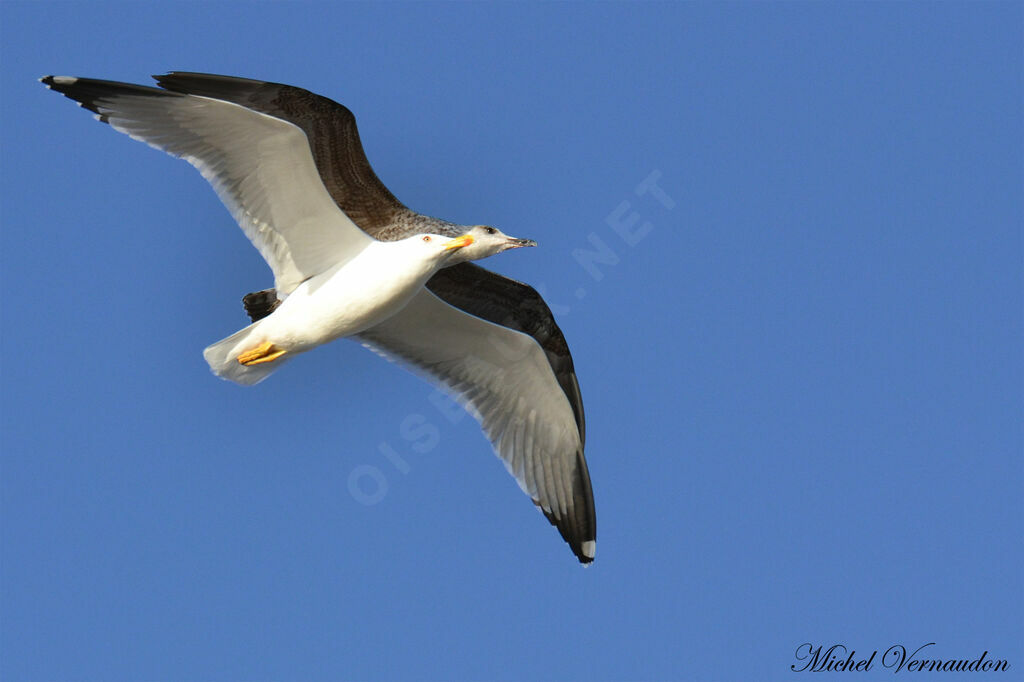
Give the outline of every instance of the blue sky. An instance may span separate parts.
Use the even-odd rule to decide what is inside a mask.
[[[845,645],[864,655],[900,644],[939,658],[1001,658],[1024,670],[1022,368],[1022,9],[1020,3],[632,4],[124,4],[0,3],[2,229],[0,675],[4,680],[800,679],[790,668],[801,643]],[[472,419],[454,413],[424,384],[348,341],[321,348],[252,390],[210,376],[201,349],[244,325],[241,295],[271,285],[270,273],[194,169],[114,132],[35,81],[49,73],[143,82],[167,70],[207,71],[299,84],[350,106],[377,174],[407,206],[454,221],[492,224],[541,246],[500,255],[485,265],[542,288],[572,348],[587,410],[587,447],[599,518],[597,562],[585,571],[504,471]],[[347,485],[357,467],[376,467],[388,485],[378,504],[360,505]],[[421,417],[440,433],[436,448],[418,453],[403,437],[402,422]],[[609,224],[635,213],[644,237],[629,244]],[[572,256],[597,244],[615,253],[594,271]],[[665,197],[635,191],[654,172]],[[865,679],[891,678],[878,659]]]

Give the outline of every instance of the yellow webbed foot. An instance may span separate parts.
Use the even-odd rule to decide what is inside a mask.
[[[267,341],[254,348],[241,353],[237,356],[237,360],[240,364],[248,366],[258,364],[270,362],[284,355],[287,351],[276,347],[272,342]]]

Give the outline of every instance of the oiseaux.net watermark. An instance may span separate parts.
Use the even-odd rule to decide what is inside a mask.
[[[661,184],[663,174],[655,168],[615,204],[606,217],[601,231],[592,231],[586,235],[586,245],[571,250],[572,259],[579,266],[580,284],[572,290],[576,300],[581,301],[587,297],[589,288],[605,280],[607,269],[620,264],[623,255],[643,242],[655,228],[654,221],[675,208],[676,202]],[[423,455],[435,450],[443,438],[439,423],[457,424],[468,415],[462,406],[440,389],[433,389],[425,398],[430,409],[408,414],[397,424],[398,439],[383,440],[378,444],[373,461],[362,463],[352,468],[346,481],[351,498],[361,505],[372,506],[384,500],[390,488],[388,475],[407,475],[412,469],[408,454]],[[572,305],[551,300],[544,285],[535,288],[546,301],[553,314],[561,318],[571,313]],[[506,360],[515,360],[523,351],[504,346],[496,339],[491,345]]]

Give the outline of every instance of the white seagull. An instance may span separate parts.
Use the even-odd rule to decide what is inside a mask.
[[[457,398],[482,425],[496,451],[519,484],[562,535],[582,564],[593,562],[596,543],[596,520],[589,475],[583,452],[585,434],[582,402],[568,346],[543,299],[532,288],[466,262],[513,248],[536,245],[534,241],[512,238],[489,226],[461,226],[413,212],[397,201],[375,175],[363,152],[352,113],[341,104],[295,87],[225,76],[176,72],[154,77],[164,89],[93,79],[46,76],[42,82],[88,109],[117,130],[191,163],[210,183],[271,268],[276,286],[243,297],[253,324],[203,351],[214,373],[243,385],[258,383],[292,357],[336,338],[350,335],[383,356],[398,360]]]

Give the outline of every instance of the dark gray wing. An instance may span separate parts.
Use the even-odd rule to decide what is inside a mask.
[[[365,345],[391,359],[402,361],[412,370],[451,393],[479,421],[497,453],[520,486],[559,531],[581,563],[593,562],[596,545],[596,520],[590,478],[583,452],[582,436],[569,401],[552,374],[546,354],[530,335],[478,318],[448,304],[423,289],[403,309],[380,324],[356,336]]]
[[[391,193],[375,174],[365,155],[359,136],[354,115],[343,105],[303,89],[282,84],[218,75],[184,72],[173,72],[153,77],[159,85],[167,90],[223,100],[290,122],[305,132],[317,169],[328,192],[341,209],[358,225],[370,235],[383,240],[376,232],[393,224],[401,213],[410,213]]]
[[[538,292],[528,285],[487,270],[472,263],[466,262],[440,270],[427,283],[427,288],[446,302],[472,315],[533,337],[543,350],[551,368],[572,409],[579,432],[581,443],[585,443],[585,419],[582,400],[572,358],[567,343],[548,306]]]

